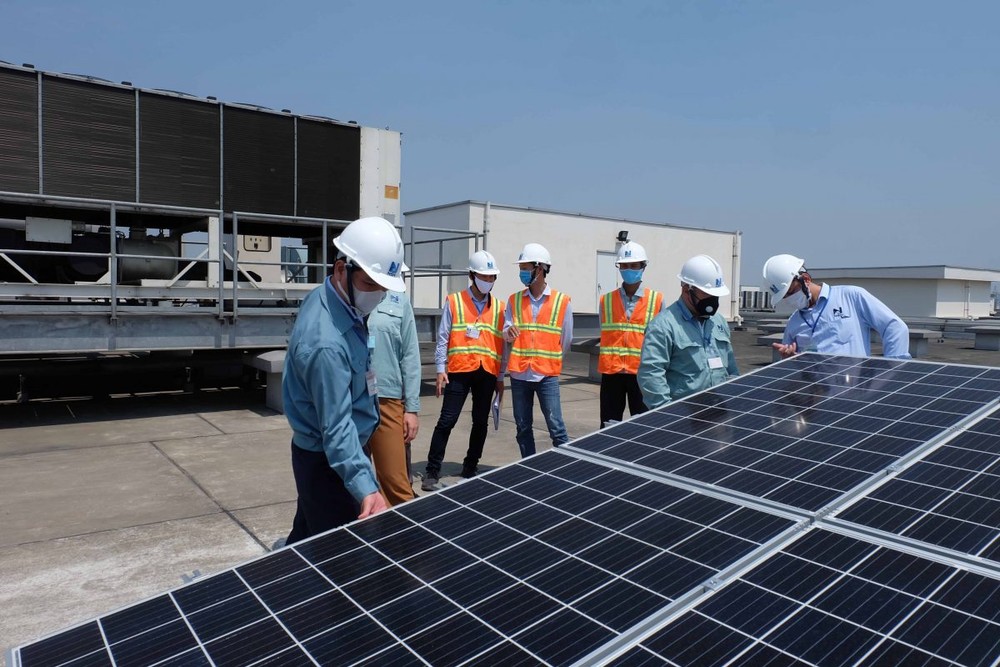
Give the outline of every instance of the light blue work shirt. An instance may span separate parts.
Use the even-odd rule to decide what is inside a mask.
[[[369,315],[367,323],[370,336],[374,337],[374,349],[372,353],[372,364],[375,371],[379,398],[404,399],[404,411],[418,413],[420,408],[419,396],[421,375],[420,353],[412,307],[405,293],[389,291],[374,312]]]
[[[883,345],[883,356],[892,358],[909,359],[909,334],[907,325],[882,302],[866,290],[855,286],[831,286],[823,283],[817,302],[813,307],[796,311],[788,320],[783,337],[783,343],[787,345],[795,340],[798,352],[815,351],[820,353],[853,356],[871,356],[870,330],[879,332]]]
[[[565,312],[560,340],[562,350],[564,355],[570,350],[573,336],[573,314],[571,303],[567,302],[565,306]],[[537,320],[538,313],[546,300],[550,297],[552,290],[551,285],[547,285],[536,300],[529,288],[528,293],[532,314],[532,319]],[[547,376],[538,373],[529,367],[526,371],[510,373],[510,377],[519,380],[533,382],[539,382]],[[501,365],[501,377],[506,373],[511,347],[511,343],[506,343],[504,349]],[[503,330],[506,331],[513,323],[513,316],[510,306],[509,297],[505,311]],[[520,308],[520,303],[516,303],[515,307]]]
[[[705,320],[693,315],[684,303],[679,299],[658,314],[647,327],[642,348],[637,378],[646,407],[654,409],[668,402],[711,387],[739,374],[732,347],[730,331],[726,320],[717,313]]]
[[[325,453],[330,466],[338,474],[353,497],[359,502],[379,489],[372,465],[362,449],[380,421],[376,398],[368,392],[366,373],[369,367],[368,335],[363,322],[335,291],[329,279],[322,286],[310,292],[301,304],[289,342],[283,377],[284,412],[293,431],[293,443],[302,449]]]

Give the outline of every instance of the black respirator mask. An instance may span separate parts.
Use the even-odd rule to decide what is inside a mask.
[[[719,306],[719,297],[715,296],[707,296],[700,300],[697,299],[693,288],[689,288],[689,295],[692,303],[699,317],[706,319],[717,313]]]

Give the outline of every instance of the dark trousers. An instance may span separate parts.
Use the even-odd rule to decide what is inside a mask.
[[[463,469],[474,470],[481,458],[488,430],[490,407],[495,390],[497,377],[480,368],[473,372],[448,373],[449,382],[444,388],[441,412],[432,435],[426,469],[427,477],[439,477],[441,466],[450,434],[458,420],[468,395],[472,393],[472,428],[470,433],[468,449],[463,464]]]
[[[634,416],[646,412],[647,408],[644,403],[642,394],[638,384],[636,375],[625,373],[616,374],[602,374],[599,398],[601,428],[606,428],[608,421],[622,421],[627,398],[630,415]]]
[[[291,444],[292,468],[298,495],[296,512],[292,529],[286,540],[288,545],[345,524],[357,519],[360,509],[359,505],[347,490],[341,478],[330,466],[325,453],[306,450]]]

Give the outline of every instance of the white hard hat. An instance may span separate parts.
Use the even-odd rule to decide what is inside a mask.
[[[706,255],[696,255],[685,262],[678,277],[683,283],[694,286],[712,296],[724,296],[729,294],[730,290],[725,284],[722,268],[714,259]]]
[[[397,230],[390,222],[380,217],[365,217],[350,223],[339,236],[333,240],[335,247],[360,268],[376,283],[389,290],[401,292],[405,291],[405,283],[401,276],[404,269],[404,247]]]
[[[496,265],[494,256],[490,253],[484,250],[480,250],[471,255],[469,262],[469,271],[483,275],[499,275],[499,271]]]
[[[528,243],[523,248],[515,264],[530,262],[541,263],[551,266],[551,258],[547,249],[541,245],[536,243]]]
[[[764,289],[771,294],[772,302],[777,302],[785,297],[791,283],[804,268],[804,260],[789,254],[781,254],[770,257],[765,263],[763,269]]]
[[[629,241],[622,244],[618,251],[615,263],[616,267],[622,263],[641,262],[648,261],[645,249],[639,244],[633,241]]]

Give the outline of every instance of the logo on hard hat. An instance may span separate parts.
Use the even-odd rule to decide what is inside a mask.
[[[494,264],[492,261],[488,261],[487,263],[487,267],[488,269],[492,269],[494,268]]]
[[[717,278],[715,281],[715,287],[721,287],[723,282],[721,278]]]
[[[390,263],[389,268],[387,272],[389,276],[395,277],[398,273],[400,268],[400,264],[394,261]]]
[[[777,294],[779,290],[779,288],[777,285],[771,284],[769,288],[770,290],[773,294]]]
[[[625,250],[624,253],[624,257],[631,257],[632,253],[632,251],[630,250]]]

